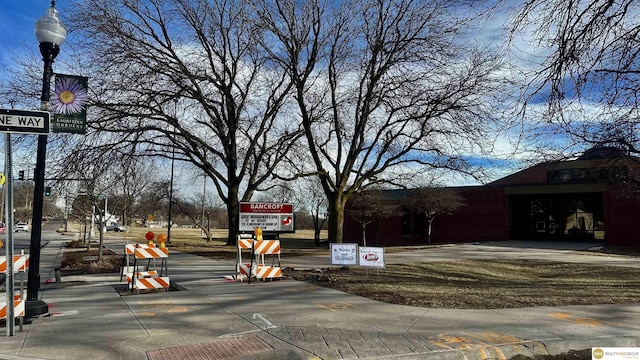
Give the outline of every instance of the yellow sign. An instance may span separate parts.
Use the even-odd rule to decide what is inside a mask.
[[[6,178],[4,174],[2,173],[0,173],[0,185],[4,185],[6,181]]]
[[[153,221],[153,214],[149,214],[148,217],[147,221]]]

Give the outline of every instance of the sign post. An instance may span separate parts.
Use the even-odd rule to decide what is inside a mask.
[[[5,191],[6,198],[5,202],[6,232],[6,280],[5,284],[6,298],[6,316],[7,336],[14,336],[15,332],[15,324],[14,295],[15,291],[14,286],[14,268],[13,264],[14,256],[13,225],[13,197],[12,160],[11,133],[5,133],[5,173],[8,178],[6,182]]]
[[[7,266],[6,275],[6,284],[7,310],[6,314],[7,336],[13,336],[15,331],[14,286],[14,268],[13,264],[14,256],[13,227],[13,201],[12,148],[11,133],[18,133],[44,135],[46,136],[50,131],[50,113],[43,111],[32,111],[9,109],[0,109],[0,132],[5,132],[5,152],[6,200],[5,204],[6,228],[6,262]]]

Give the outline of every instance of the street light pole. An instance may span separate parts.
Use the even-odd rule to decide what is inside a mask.
[[[171,244],[171,240],[172,216],[173,191],[174,173],[175,150],[175,148],[174,147],[172,154],[171,162],[170,185],[169,203],[168,212],[168,218],[167,239],[167,243]]]
[[[26,316],[28,318],[47,313],[48,305],[43,301],[38,299],[38,293],[40,285],[40,256],[42,221],[42,213],[44,190],[44,183],[47,139],[47,135],[38,135],[36,166],[34,177],[34,194],[31,237],[30,244],[30,253],[27,289]],[[41,99],[41,110],[48,110],[48,104],[50,100],[50,84],[53,73],[53,63],[60,50],[60,46],[64,43],[67,32],[64,26],[58,18],[54,0],[50,8],[46,10],[46,14],[35,23],[35,32],[44,64]]]

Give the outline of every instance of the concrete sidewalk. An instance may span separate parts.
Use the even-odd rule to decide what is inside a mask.
[[[168,260],[168,276],[182,290],[143,295],[120,296],[116,288],[123,286],[119,274],[67,276],[58,284],[43,284],[40,298],[49,304],[51,316],[36,319],[13,336],[0,338],[0,359],[322,359],[507,359],[515,355],[555,354],[594,347],[640,346],[640,304],[551,307],[490,310],[455,310],[422,308],[387,304],[294,280],[242,283],[226,280],[224,276],[234,273],[235,262],[214,260],[171,251]],[[553,256],[554,260],[576,261],[572,249],[553,249],[484,244],[444,247],[420,255],[421,260],[488,256],[491,252],[514,256]],[[42,251],[42,279],[54,278],[52,264],[61,256],[63,241],[51,241]],[[284,257],[283,267],[320,267],[329,264],[325,257]],[[640,258],[598,256],[587,261],[615,262],[619,266],[639,266]],[[418,258],[418,251],[388,255],[387,262]]]

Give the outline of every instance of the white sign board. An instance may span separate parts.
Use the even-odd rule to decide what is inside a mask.
[[[239,231],[244,231],[253,232],[255,228],[261,227],[264,232],[295,232],[293,206],[294,204],[286,203],[253,202],[249,203],[240,203],[239,226]]]
[[[365,267],[384,267],[384,247],[359,247],[359,255],[358,257],[359,261],[359,265]]]
[[[48,134],[50,131],[50,115],[48,112],[40,111],[31,111],[8,109],[0,109],[0,132],[35,134]]]
[[[352,265],[356,266],[358,262],[357,253],[358,245],[354,243],[330,243],[330,260],[331,265],[344,265],[348,266]]]

